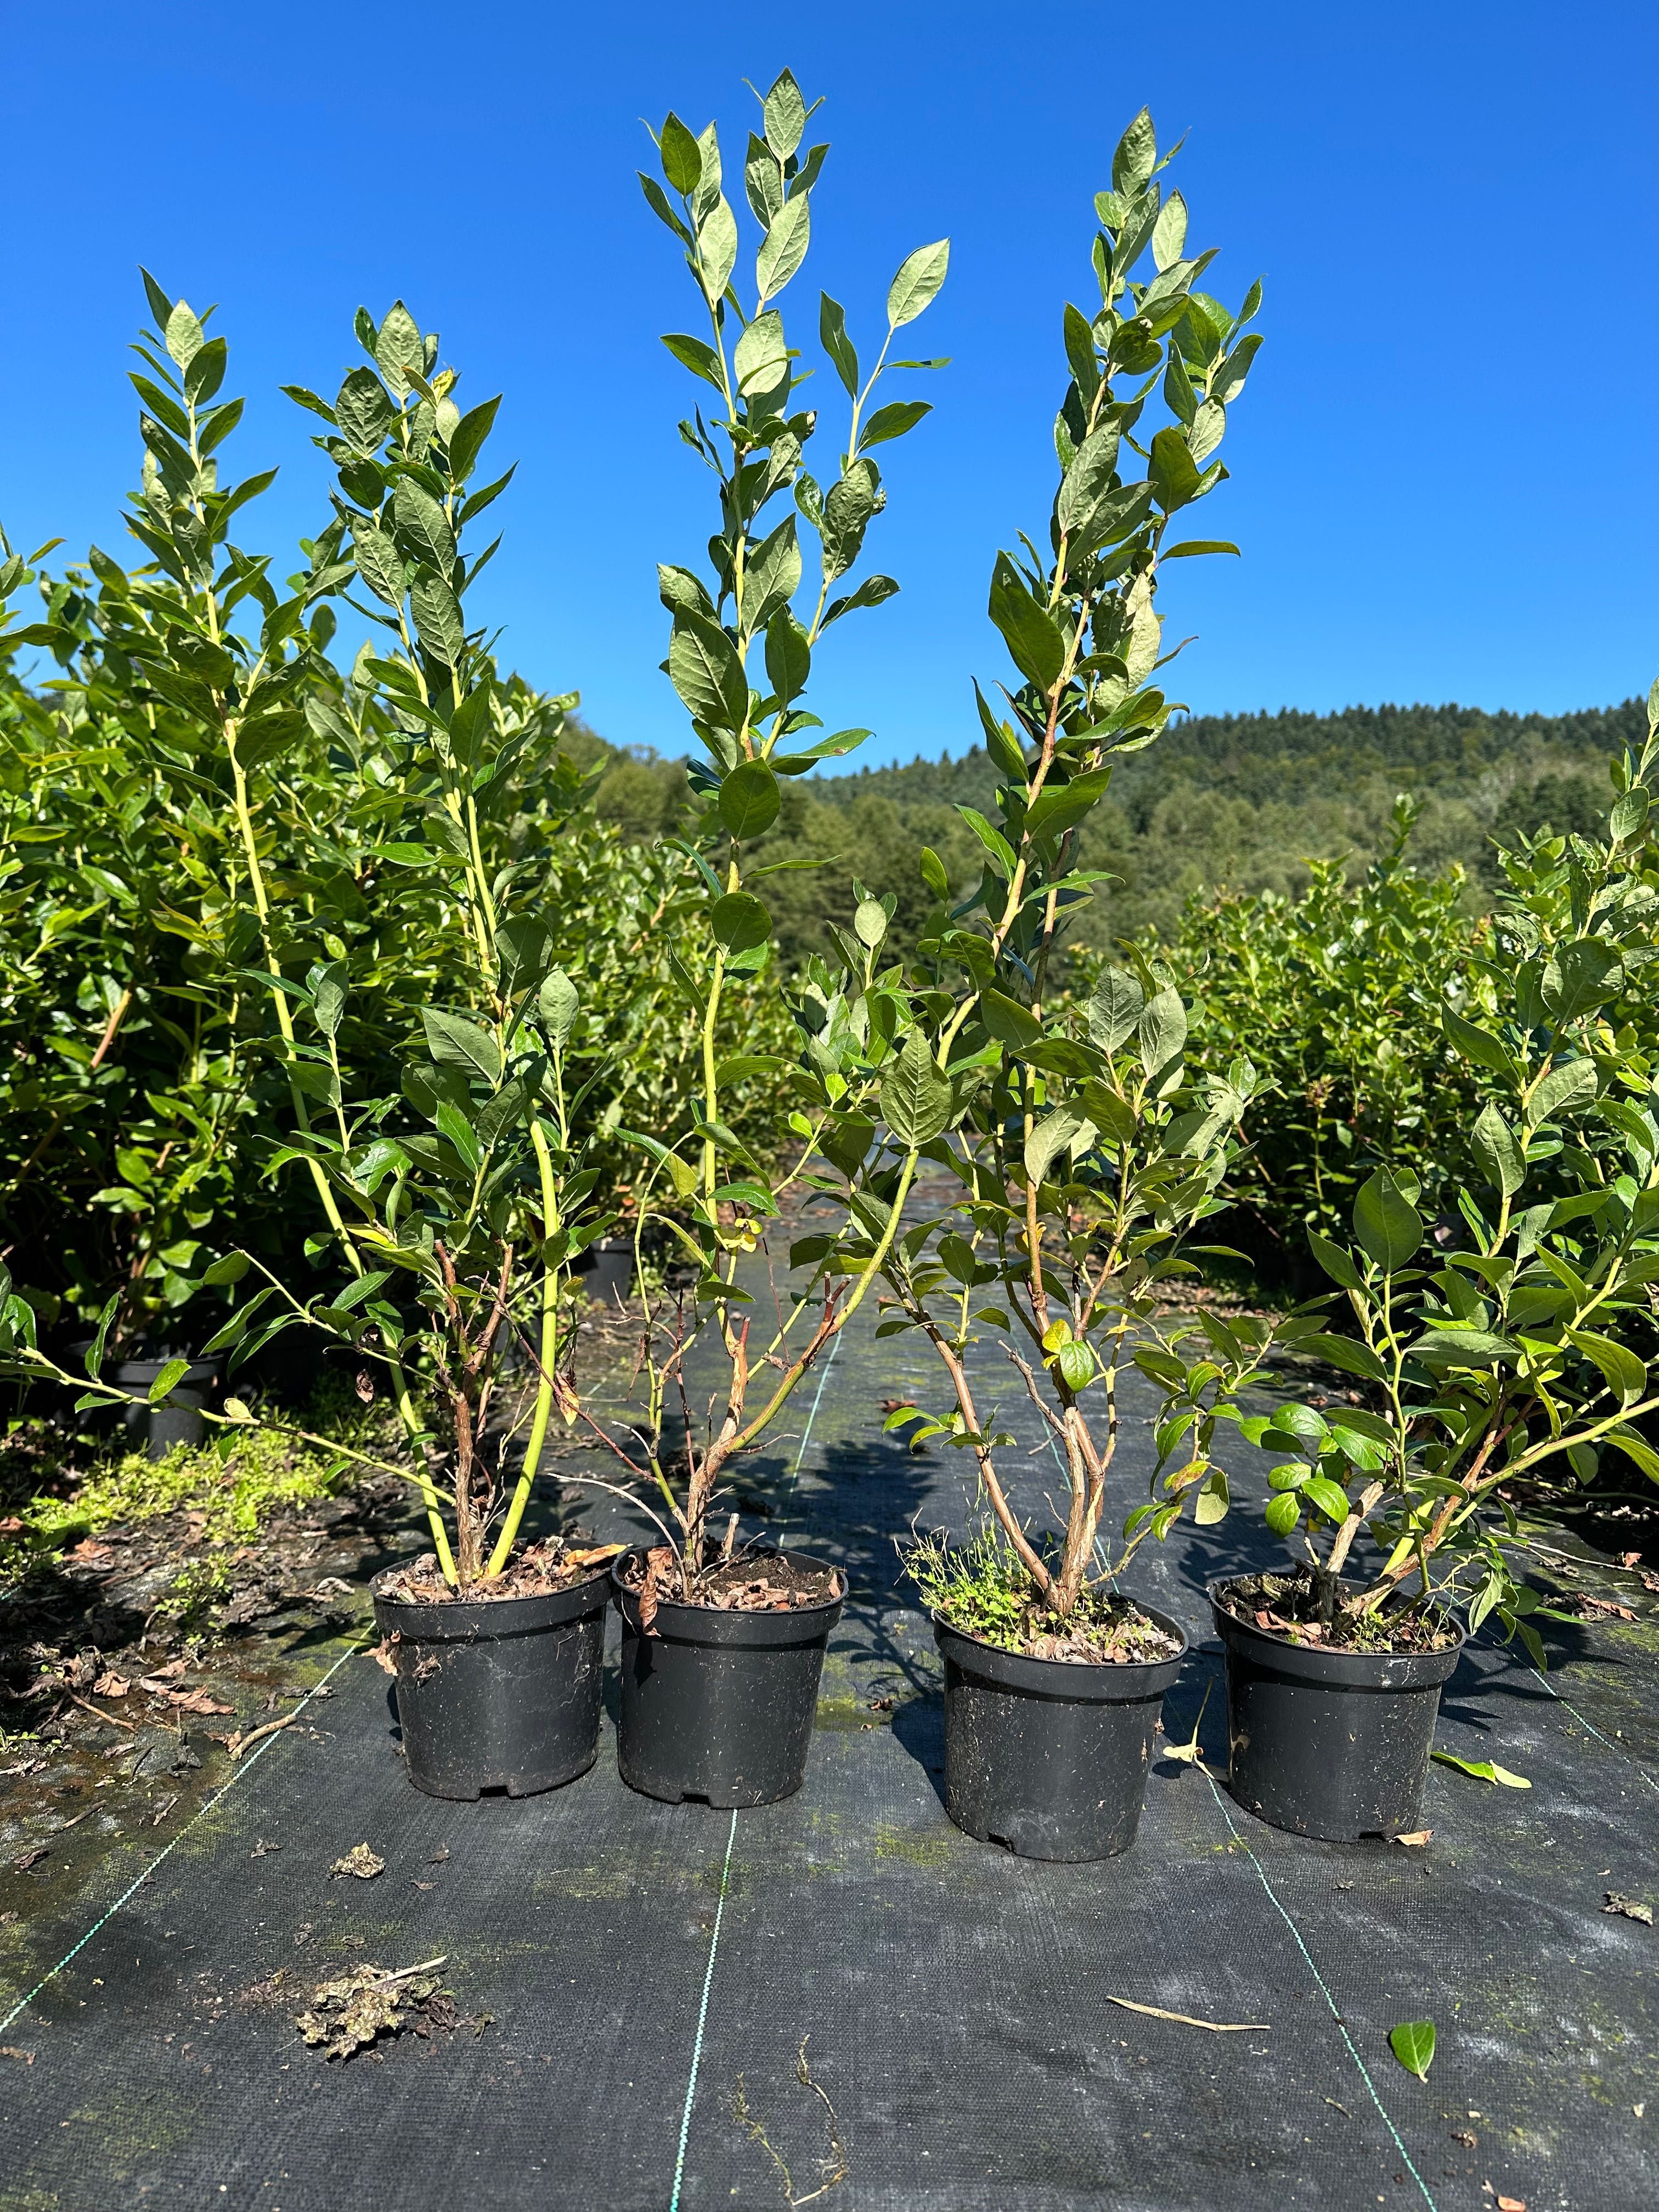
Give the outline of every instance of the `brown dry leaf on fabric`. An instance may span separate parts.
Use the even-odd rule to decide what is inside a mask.
[[[1526,2200],[1498,2193],[1496,2201],[1498,2212],[1528,2212]]]
[[[214,1698],[205,1686],[187,1691],[174,1689],[164,1692],[179,1711],[202,1716],[234,1716],[235,1705]]]
[[[1639,1551],[1626,1551],[1620,1555],[1620,1565],[1628,1570],[1639,1566],[1642,1556]]]
[[[427,1863],[430,1864],[441,1864],[447,1861],[451,1856],[449,1849],[446,1844],[441,1846],[434,1854],[430,1855]]]
[[[250,1858],[257,1858],[279,1851],[283,1848],[281,1843],[270,1841],[261,1838],[256,1840],[256,1844],[249,1854]]]
[[[50,1846],[42,1844],[27,1850],[14,1859],[12,1863],[15,1871],[27,1872],[40,1861],[50,1855]]]
[[[110,1563],[114,1556],[109,1547],[91,1537],[86,1537],[70,1548],[64,1556],[78,1564],[103,1565]]]
[[[165,1684],[175,1679],[185,1671],[185,1661],[182,1656],[179,1656],[154,1669],[140,1684],[147,1688],[155,1682]]]
[[[34,2063],[35,2053],[9,2045],[0,2046],[0,2057],[21,2062],[30,2066]]]
[[[1431,1841],[1433,1832],[1431,1829],[1425,1828],[1417,1832],[1398,1834],[1392,1840],[1398,1844],[1411,1847],[1424,1847]]]
[[[123,1698],[129,1694],[131,1687],[131,1680],[112,1669],[108,1669],[100,1674],[92,1685],[92,1693],[95,1696],[115,1698]]]
[[[1606,1902],[1601,1909],[1603,1913],[1619,1915],[1650,1927],[1654,1926],[1654,1911],[1650,1905],[1612,1891],[1605,1892]]]
[[[1610,1617],[1633,1621],[1638,1617],[1632,1608],[1615,1601],[1594,1596],[1585,1592],[1575,1592],[1563,1603],[1562,1611],[1574,1610],[1588,1617]]]
[[[365,1842],[361,1843],[333,1863],[330,1870],[330,1879],[348,1875],[365,1881],[374,1878],[385,1870],[386,1862]]]
[[[1455,2129],[1450,2131],[1450,2139],[1468,2148],[1473,2149],[1478,2147],[1479,2138],[1474,2131],[1467,2129]]]

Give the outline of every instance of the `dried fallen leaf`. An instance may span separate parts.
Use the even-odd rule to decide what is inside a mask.
[[[129,1694],[131,1686],[131,1680],[112,1669],[108,1669],[100,1675],[92,1686],[92,1694],[106,1698],[123,1698]]]
[[[1479,2138],[1474,2131],[1467,2129],[1454,2129],[1450,2133],[1451,2139],[1470,2150],[1478,2147]]]
[[[1498,2212],[1528,2212],[1526,2200],[1498,2193],[1496,2201]]]
[[[441,1846],[428,1860],[428,1864],[441,1864],[447,1861],[451,1856],[449,1849],[446,1844]]]
[[[1650,1927],[1654,1926],[1654,1911],[1650,1905],[1631,1899],[1615,1892],[1605,1892],[1606,1901],[1601,1910],[1604,1913],[1620,1915]]]
[[[15,1870],[21,1872],[27,1871],[50,1854],[50,1845],[41,1844],[27,1850],[12,1861]]]
[[[148,1688],[158,1682],[165,1684],[182,1674],[186,1668],[183,1656],[179,1656],[157,1668],[142,1681],[141,1686]]]
[[[248,1856],[252,1858],[257,1858],[280,1851],[283,1848],[282,1843],[268,1841],[261,1838],[256,1840],[256,1844]]]
[[[366,1842],[360,1844],[334,1863],[330,1871],[330,1879],[349,1875],[364,1880],[374,1879],[385,1870],[386,1863]]]
[[[1398,1844],[1411,1847],[1424,1847],[1431,1841],[1433,1832],[1431,1829],[1425,1828],[1419,1831],[1398,1834],[1392,1840]]]
[[[215,1699],[204,1686],[187,1691],[174,1689],[164,1692],[179,1711],[204,1716],[234,1716],[235,1705]]]
[[[563,1564],[582,1566],[597,1565],[619,1556],[624,1548],[623,1545],[615,1543],[569,1551],[564,1554]]]
[[[1620,1555],[1620,1565],[1627,1569],[1636,1568],[1639,1565],[1642,1556],[1640,1551],[1626,1551]]]
[[[0,2057],[21,2062],[30,2066],[34,2063],[35,2053],[9,2045],[0,2046]]]
[[[398,1633],[394,1632],[389,1638],[383,1638],[380,1644],[368,1651],[368,1655],[390,1676],[395,1677],[397,1673],[395,1647],[399,1638]]]

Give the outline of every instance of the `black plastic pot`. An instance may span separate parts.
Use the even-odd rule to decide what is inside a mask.
[[[489,1793],[522,1797],[568,1783],[587,1771],[597,1757],[608,1580],[602,1572],[565,1591],[543,1596],[414,1603],[375,1595],[376,1621],[395,1658],[398,1709],[410,1779],[423,1792],[444,1798],[473,1800]]]
[[[754,1807],[787,1798],[802,1786],[828,1635],[842,1615],[842,1598],[785,1613],[731,1611],[667,1601],[659,1604],[649,1636],[641,1627],[638,1597],[623,1581],[623,1571],[636,1552],[613,1564],[612,1585],[623,1626],[618,1768],[625,1783],[642,1794],[669,1802],[698,1801],[717,1808]],[[801,1572],[823,1571],[824,1563],[799,1553],[752,1555],[757,1570],[776,1559]]]
[[[586,1263],[580,1271],[583,1287],[589,1300],[612,1309],[633,1294],[635,1275],[635,1253],[632,1238],[602,1238],[582,1255]]]
[[[1355,1652],[1302,1645],[1238,1619],[1220,1601],[1230,1583],[1218,1582],[1208,1589],[1214,1621],[1224,1649],[1230,1745],[1230,1791],[1248,1811],[1280,1829],[1328,1840],[1389,1838],[1417,1828],[1443,1685],[1458,1665],[1466,1637],[1459,1626],[1455,1644],[1434,1652]]]
[[[169,1362],[157,1358],[123,1361],[115,1367],[111,1378],[116,1386],[133,1395],[122,1416],[129,1431],[143,1431],[148,1457],[159,1461],[177,1445],[198,1446],[205,1431],[201,1412],[221,1380],[221,1363],[217,1358],[193,1361],[161,1404],[149,1406],[148,1391]]]
[[[1176,1620],[1145,1607],[1147,1618],[1180,1640],[1180,1651],[1165,1660],[1137,1664],[1088,1664],[1034,1658],[1005,1651],[934,1618],[935,1638],[945,1667],[945,1807],[951,1820],[969,1835],[1026,1857],[1054,1861],[1090,1861],[1119,1855],[1133,1842],[1140,1817],[1153,1735],[1163,1697],[1187,1657],[1188,1640]]]

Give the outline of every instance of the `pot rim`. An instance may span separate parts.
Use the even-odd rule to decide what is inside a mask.
[[[666,1639],[690,1643],[729,1642],[757,1644],[809,1643],[834,1628],[846,1600],[848,1582],[845,1569],[809,1553],[775,1546],[751,1556],[758,1559],[780,1558],[793,1565],[836,1574],[842,1586],[836,1595],[783,1613],[718,1607],[665,1598],[659,1601],[653,1625]],[[639,1633],[638,1592],[626,1586],[620,1571],[629,1561],[641,1558],[649,1547],[640,1544],[623,1553],[609,1567],[613,1601],[629,1629]],[[785,1628],[805,1632],[779,1634]]]
[[[369,1583],[378,1625],[384,1633],[395,1629],[401,1642],[477,1640],[532,1632],[604,1610],[608,1600],[608,1565],[603,1565],[580,1580],[560,1590],[537,1594],[424,1601],[399,1598],[384,1594],[379,1585],[398,1570],[393,1565],[382,1570]]]
[[[1224,1645],[1256,1649],[1250,1656],[1261,1659],[1272,1655],[1271,1663],[1342,1686],[1407,1689],[1447,1680],[1455,1669],[1468,1640],[1468,1629],[1448,1607],[1442,1616],[1455,1633],[1455,1642],[1437,1650],[1355,1650],[1297,1642],[1281,1632],[1264,1629],[1231,1612],[1222,1601],[1222,1593],[1250,1578],[1247,1574],[1220,1577],[1206,1586],[1214,1625]]]
[[[1105,1662],[1052,1660],[1012,1651],[957,1627],[936,1613],[930,1616],[941,1653],[950,1638],[984,1660],[972,1669],[982,1676],[1063,1702],[1083,1703],[1127,1702],[1160,1693],[1171,1683],[1191,1651],[1191,1641],[1179,1620],[1131,1595],[1129,1601],[1143,1615],[1180,1640],[1178,1651],[1156,1660]]]

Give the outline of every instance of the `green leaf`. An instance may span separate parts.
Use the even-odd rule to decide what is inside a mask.
[[[757,255],[756,275],[758,295],[763,301],[781,293],[803,264],[810,240],[810,196],[804,192],[787,199],[775,218]]]
[[[1267,1504],[1264,1516],[1270,1529],[1281,1539],[1289,1538],[1300,1519],[1300,1505],[1297,1493],[1288,1490],[1275,1493]]]
[[[668,657],[668,670],[673,686],[694,718],[710,726],[739,732],[747,721],[750,691],[738,651],[720,625],[707,617],[680,611],[675,617]]]
[[[1433,2021],[1425,2021],[1400,2024],[1389,2032],[1389,2045],[1401,2066],[1421,2080],[1426,2081],[1436,2048],[1436,2030]]]
[[[1422,1220],[1385,1168],[1374,1171],[1356,1197],[1352,1222],[1358,1242],[1376,1265],[1390,1274],[1404,1267],[1419,1248],[1425,1233]]]
[[[1091,1041],[1108,1053],[1115,1054],[1136,1030],[1146,1006],[1142,985],[1132,974],[1113,967],[1102,971],[1088,1002],[1086,1018]]]
[[[1227,541],[1211,541],[1187,540],[1161,550],[1158,557],[1161,562],[1176,558],[1223,554],[1242,557],[1238,545]]]
[[[1000,1042],[1017,1051],[1024,1051],[1037,1042],[1042,1036],[1042,1024],[1026,1008],[995,988],[988,988],[981,994],[980,1014],[989,1034]]]
[[[442,504],[410,476],[398,476],[393,490],[392,512],[396,530],[416,559],[447,578],[452,574],[457,555],[454,537]]]
[[[820,321],[820,341],[836,368],[838,376],[849,396],[857,397],[860,378],[858,355],[846,334],[844,309],[826,293],[821,295]]]
[[[240,1279],[247,1273],[252,1263],[248,1254],[238,1249],[211,1263],[204,1272],[201,1279],[204,1285],[219,1286],[232,1284]]]
[[[780,159],[786,161],[796,152],[804,131],[807,113],[805,102],[791,70],[782,70],[765,96],[763,110],[766,143]]]
[[[1443,1009],[1442,1021],[1449,1041],[1467,1058],[1500,1074],[1510,1075],[1513,1066],[1511,1057],[1497,1037],[1449,1007]]]
[[[1138,1024],[1138,1041],[1142,1066],[1149,1077],[1156,1074],[1183,1054],[1188,1036],[1188,1015],[1178,990],[1168,986],[1146,1002]]]
[[[1583,938],[1558,947],[1544,969],[1541,988],[1544,1005],[1558,1024],[1565,1026],[1615,994],[1623,982],[1622,962],[1617,948],[1603,938]]]
[[[952,1084],[939,1066],[927,1037],[919,1028],[910,1029],[898,1054],[885,1073],[880,1092],[881,1112],[893,1140],[908,1151],[915,1151],[933,1140],[949,1127],[955,1109]]]
[[[1361,1288],[1363,1278],[1348,1254],[1329,1240],[1310,1230],[1309,1233],[1309,1243],[1314,1257],[1326,1273],[1345,1289],[1358,1290]]]
[[[972,807],[958,804],[957,811],[999,866],[1006,877],[1011,879],[1017,864],[1012,850],[1004,837],[983,816]]]
[[[370,521],[357,521],[352,526],[352,554],[359,574],[373,593],[394,609],[401,605],[404,590],[404,562],[390,536]]]
[[[473,1070],[493,1085],[501,1077],[503,1064],[500,1048],[491,1033],[469,1019],[427,1007],[421,1010],[428,1046],[433,1060],[441,1065],[453,1066]]]
[[[788,353],[781,313],[773,308],[757,313],[740,333],[733,354],[733,368],[741,393],[769,392],[781,382],[788,370]],[[717,372],[710,380],[719,385],[717,357],[706,347]]]
[[[1471,1148],[1490,1182],[1497,1186],[1504,1198],[1511,1196],[1526,1181],[1526,1164],[1521,1147],[1516,1135],[1495,1104],[1489,1103],[1477,1117],[1471,1133]]]
[[[365,457],[375,454],[386,437],[398,414],[380,380],[373,369],[364,364],[349,372],[340,387],[333,410],[334,419],[349,443]]]
[[[1084,1390],[1094,1378],[1098,1368],[1093,1351],[1087,1342],[1081,1340],[1068,1340],[1059,1347],[1054,1358],[1054,1364],[1067,1388],[1074,1394]]]
[[[855,911],[854,923],[854,933],[861,943],[871,951],[878,950],[886,937],[888,927],[888,915],[885,907],[877,899],[867,898],[860,900]]]
[[[1048,1176],[1054,1160],[1069,1148],[1087,1126],[1083,1116],[1070,1106],[1060,1106],[1037,1122],[1024,1144],[1023,1158],[1027,1178],[1033,1184],[1041,1184]]]
[[[447,581],[433,570],[419,570],[410,589],[410,600],[419,643],[427,654],[458,670],[465,652],[465,628],[459,605]]]
[[[1350,1508],[1348,1498],[1342,1486],[1328,1476],[1315,1474],[1301,1487],[1299,1496],[1315,1505],[1328,1518],[1340,1526],[1349,1518]]]
[[[805,690],[810,672],[811,652],[806,633],[787,606],[780,606],[768,623],[765,635],[765,661],[768,680],[779,699],[787,704]]]
[[[696,137],[671,110],[659,133],[659,145],[665,176],[672,187],[684,197],[690,197],[702,179],[702,157]]]
[[[1641,1397],[1647,1385],[1647,1365],[1634,1353],[1609,1337],[1598,1333],[1568,1328],[1565,1333],[1568,1340],[1600,1370],[1610,1389],[1626,1407]]]
[[[1388,1380],[1388,1370],[1379,1356],[1368,1346],[1354,1338],[1330,1334],[1319,1334],[1297,1340],[1296,1350],[1319,1358],[1345,1372],[1383,1383]]]
[[[759,836],[776,822],[781,805],[780,786],[773,769],[763,760],[742,762],[724,778],[720,789],[719,809],[724,824],[732,839],[742,840]]]
[[[1540,1080],[1528,1108],[1528,1119],[1535,1125],[1589,1105],[1597,1095],[1598,1078],[1595,1061],[1588,1058],[1565,1060],[1552,1066]]]
[[[1530,1780],[1490,1760],[1470,1761],[1441,1749],[1436,1748],[1431,1754],[1434,1760],[1456,1769],[1472,1778],[1516,1789],[1529,1789],[1533,1786]]]
[[[1201,1526],[1213,1525],[1225,1517],[1231,1503],[1228,1480],[1223,1469],[1212,1464],[1206,1474],[1194,1500],[1194,1510],[1195,1522]]]
[[[331,1040],[337,1035],[348,996],[349,974],[344,962],[336,961],[313,971],[309,980],[313,989],[313,1012],[319,1029]]]
[[[1058,628],[1047,611],[1037,605],[1007,554],[998,554],[988,603],[990,617],[1001,633],[1012,657],[1023,673],[1045,692],[1051,689],[1061,672],[1066,655],[1065,642]]]
[[[1127,129],[1114,155],[1112,173],[1114,191],[1127,198],[1138,196],[1152,176],[1157,159],[1155,131],[1149,108],[1143,106]]]
[[[859,450],[862,452],[879,443],[890,441],[908,433],[932,409],[932,404],[918,400],[891,403],[878,410],[869,417],[860,435]]]
[[[917,319],[936,296],[945,281],[948,269],[950,242],[948,238],[916,249],[902,262],[890,287],[885,307],[890,327],[896,329]]]
[[[161,1405],[181,1380],[191,1364],[187,1358],[177,1357],[167,1361],[152,1382],[148,1390],[148,1402],[153,1406]]]
[[[1522,1348],[1511,1340],[1485,1331],[1456,1327],[1428,1331],[1411,1346],[1412,1354],[1428,1368],[1483,1368],[1500,1361],[1518,1359]]]
[[[769,913],[761,901],[751,894],[739,890],[725,894],[712,906],[710,920],[714,937],[729,956],[737,957],[752,951],[769,941],[772,926]]]
[[[1152,439],[1149,463],[1149,478],[1158,504],[1167,514],[1190,502],[1200,494],[1200,472],[1184,438],[1176,428],[1167,426],[1157,432]]]

